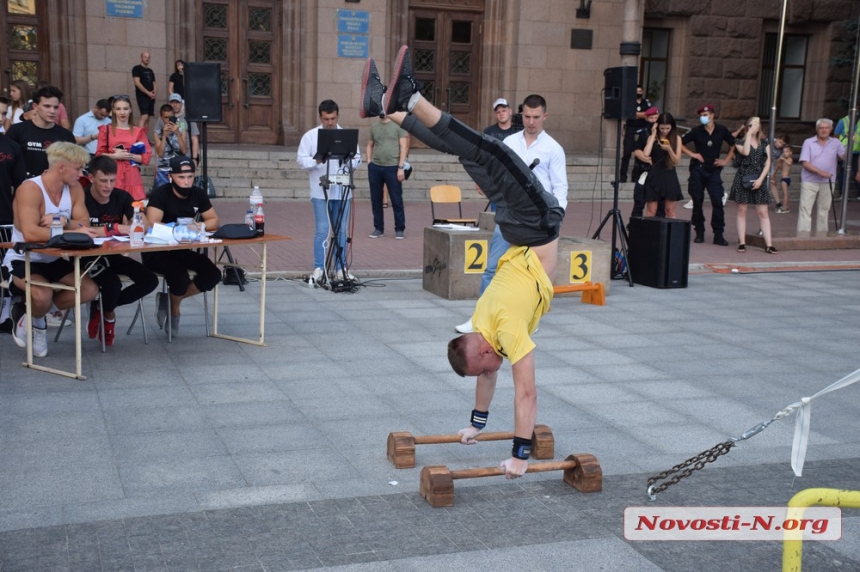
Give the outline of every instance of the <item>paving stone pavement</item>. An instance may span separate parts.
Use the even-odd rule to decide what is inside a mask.
[[[623,508],[648,504],[645,479],[770,418],[782,408],[858,369],[860,295],[856,270],[748,274],[695,274],[686,289],[663,290],[615,285],[603,308],[558,297],[536,336],[539,421],[553,428],[558,460],[580,451],[597,456],[605,474],[603,492],[583,495],[564,484],[558,474],[533,474],[513,483],[497,479],[457,481],[455,507],[432,510],[418,494],[418,474],[423,465],[442,464],[455,468],[496,465],[510,453],[506,442],[418,448],[415,469],[394,470],[385,457],[386,434],[396,430],[422,434],[455,432],[467,422],[475,385],[450,373],[444,349],[453,327],[472,311],[473,301],[447,301],[423,291],[418,279],[367,279],[358,294],[334,294],[293,281],[273,281],[267,286],[266,349],[204,337],[202,299],[185,302],[181,336],[170,345],[155,325],[151,298],[145,304],[151,342],[142,345],[139,331],[123,336],[104,354],[88,339],[84,351],[85,381],[72,381],[19,367],[23,354],[7,335],[0,338],[0,572],[24,570],[285,570],[341,567],[348,570],[457,570],[478,566],[504,570],[561,570],[575,565],[596,570],[770,570],[780,566],[780,542],[627,542],[623,537]],[[813,407],[810,445],[803,477],[795,480],[789,464],[794,418],[779,422],[660,495],[654,506],[780,506],[799,490],[813,487],[860,488],[859,384],[819,398]],[[860,570],[860,511],[844,509],[842,541],[804,544],[804,570]],[[254,333],[260,285],[252,283],[243,295],[233,287],[222,293],[222,329],[240,336]],[[502,368],[488,430],[509,430],[513,415],[510,367]],[[67,366],[73,358],[73,337],[66,332],[42,362]],[[133,311],[120,308],[120,325],[129,323]]]

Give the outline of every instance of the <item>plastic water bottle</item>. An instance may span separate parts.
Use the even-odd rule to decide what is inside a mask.
[[[61,221],[60,214],[54,214],[52,220],[50,230],[51,230],[50,234],[51,238],[63,234],[63,227]]]
[[[133,217],[129,234],[130,238],[130,245],[133,247],[140,247],[144,245],[145,226],[144,226],[140,212],[139,207],[135,207]]]
[[[256,236],[264,236],[265,218],[263,209],[262,204],[258,204],[256,208],[254,216],[254,227],[256,232]]]
[[[254,211],[251,207],[246,211],[244,223],[253,230],[255,229],[254,218],[255,218]]]
[[[252,192],[250,196],[250,207],[255,213],[256,211],[257,207],[263,204],[263,197],[260,191],[259,186],[254,186]]]

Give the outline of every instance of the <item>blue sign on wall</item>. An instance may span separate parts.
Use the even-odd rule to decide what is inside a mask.
[[[144,0],[106,0],[106,13],[107,17],[119,17],[126,18],[143,19],[143,6]]]
[[[369,57],[369,36],[358,36],[338,34],[338,57],[355,58],[365,58]]]
[[[341,34],[369,34],[370,15],[368,11],[337,10],[337,31]]]

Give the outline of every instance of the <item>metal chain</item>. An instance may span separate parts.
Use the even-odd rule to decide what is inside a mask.
[[[702,469],[707,464],[716,461],[718,457],[727,454],[735,444],[735,440],[731,440],[719,444],[675,466],[668,470],[648,479],[647,483],[648,487],[647,491],[651,501],[656,500],[656,495],[682,479],[689,476],[695,471]],[[653,483],[662,480],[675,473],[679,473],[667,481],[655,487]]]

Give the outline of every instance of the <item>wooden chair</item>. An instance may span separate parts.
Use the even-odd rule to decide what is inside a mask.
[[[478,222],[476,218],[463,218],[462,207],[461,188],[451,185],[438,185],[430,188],[431,211],[433,219],[433,224],[456,224],[477,226]],[[456,204],[458,210],[459,216],[455,218],[449,217],[437,217],[435,210],[436,204]]]

